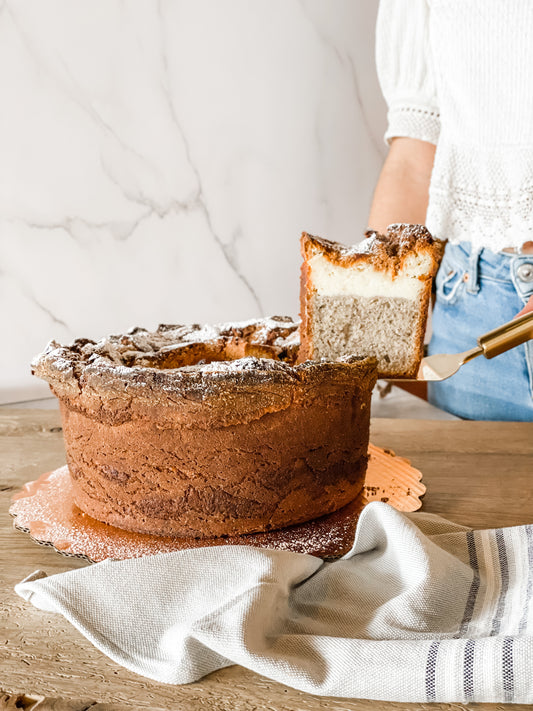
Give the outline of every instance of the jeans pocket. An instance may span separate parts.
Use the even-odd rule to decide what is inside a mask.
[[[465,287],[464,276],[464,271],[457,267],[453,267],[451,264],[441,265],[436,281],[436,285],[437,299],[446,304],[454,304],[461,294]]]

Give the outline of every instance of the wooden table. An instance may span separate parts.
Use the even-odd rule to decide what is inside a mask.
[[[7,511],[11,496],[25,482],[64,463],[64,456],[59,418],[56,411],[4,409],[0,410],[0,574],[2,579],[0,677],[0,709],[13,708],[70,710],[115,711],[134,708],[230,711],[289,711],[387,709],[406,708],[401,704],[316,697],[283,686],[237,666],[221,670],[194,684],[173,686],[156,683],[127,671],[100,653],[60,616],[39,611],[14,594],[13,585],[38,568],[51,574],[87,565],[79,560],[62,557],[53,550],[34,544],[27,535],[13,530]],[[533,423],[496,423],[375,419],[372,426],[372,442],[408,457],[423,473],[428,490],[424,500],[424,509],[476,528],[513,525],[533,522]],[[416,704],[416,709],[446,708],[446,704]],[[490,704],[472,704],[471,709],[495,709]],[[513,705],[513,711],[530,707]],[[453,709],[470,707],[454,704]],[[37,697],[48,697],[36,704]]]

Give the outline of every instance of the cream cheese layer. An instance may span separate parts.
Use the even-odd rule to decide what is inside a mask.
[[[407,258],[403,268],[396,277],[389,273],[377,270],[370,264],[362,263],[355,263],[348,268],[334,264],[321,254],[315,254],[308,262],[311,273],[311,283],[316,292],[323,296],[338,296],[342,295],[368,297],[378,296],[385,297],[398,297],[417,300],[424,288],[426,278],[432,267],[432,259],[426,255],[413,255]]]

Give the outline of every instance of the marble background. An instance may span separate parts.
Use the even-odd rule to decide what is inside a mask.
[[[385,109],[374,69],[374,28],[377,0],[0,0],[0,331],[4,344],[0,351],[0,403],[47,396],[48,387],[30,376],[29,361],[51,339],[67,342],[80,335],[95,338],[136,325],[155,327],[159,322],[226,321],[276,313],[298,315],[299,235],[304,230],[349,243],[357,242],[365,226],[372,192],[384,155]]]

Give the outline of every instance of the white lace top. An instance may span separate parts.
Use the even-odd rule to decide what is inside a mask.
[[[494,251],[507,247],[516,247],[533,238],[533,0],[381,0],[378,17],[376,54],[379,78],[389,107],[387,140],[397,136],[409,136],[434,143],[437,147],[430,189],[427,226],[434,235],[452,242],[469,241],[476,247],[487,247]]]

